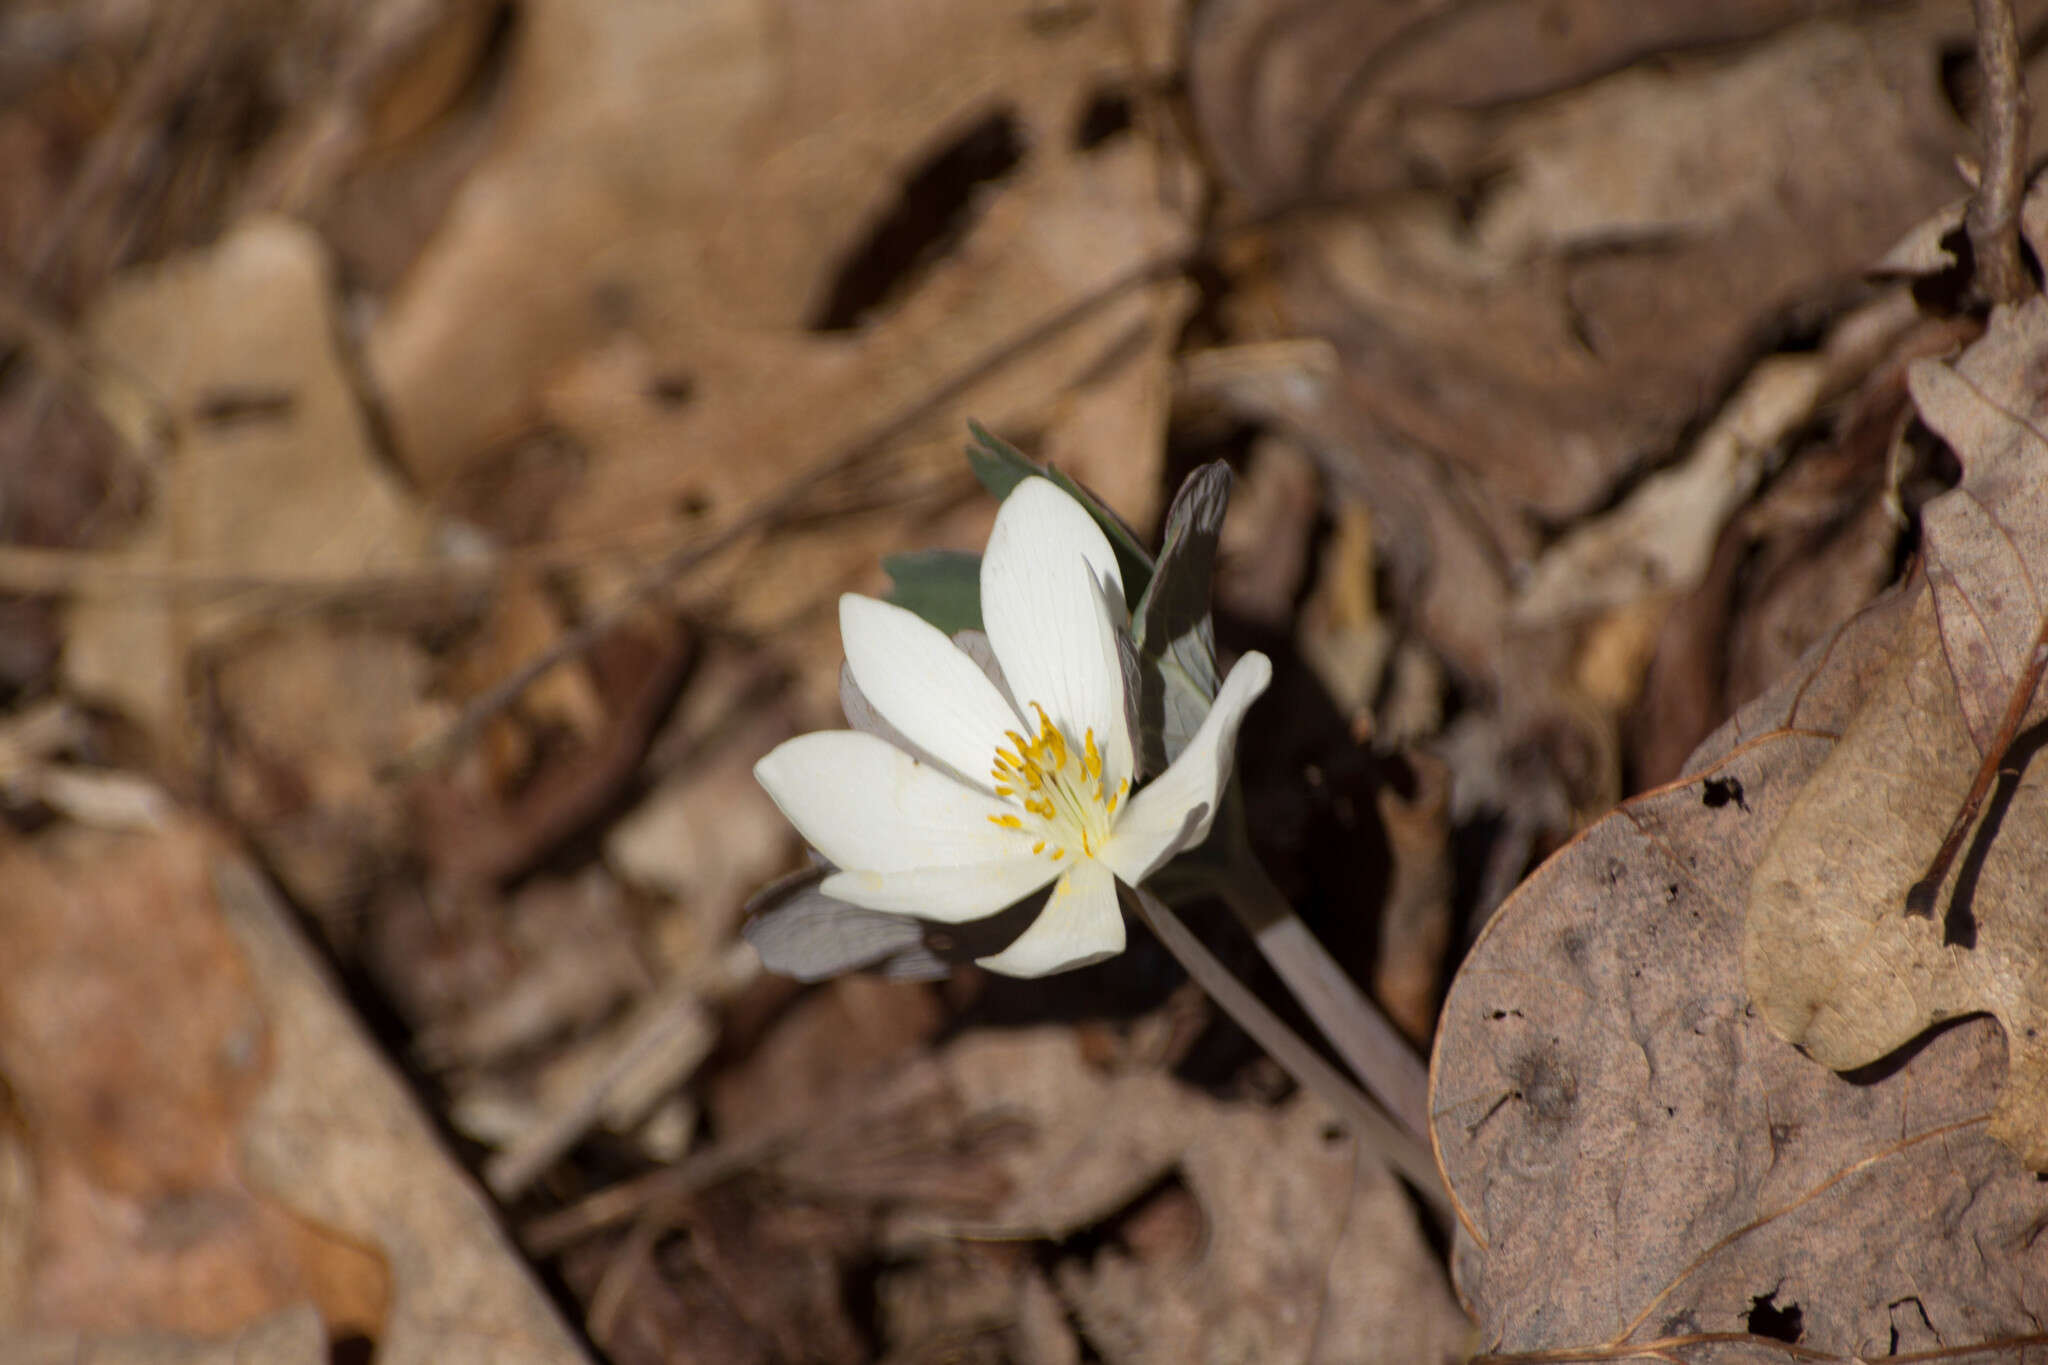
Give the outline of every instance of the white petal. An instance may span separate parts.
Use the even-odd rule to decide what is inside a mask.
[[[1253,651],[1240,658],[1225,680],[1212,707],[1180,756],[1161,774],[1135,796],[1099,856],[1128,884],[1139,885],[1170,858],[1207,838],[1219,802],[1229,780],[1240,722],[1249,706],[1266,689],[1271,677],[1271,664],[1264,655]]]
[[[1002,952],[976,961],[991,971],[1018,977],[1036,977],[1097,962],[1124,950],[1126,936],[1112,873],[1098,861],[1081,860],[1061,879],[1032,925]]]
[[[1012,806],[967,787],[873,735],[850,731],[825,731],[800,736],[776,747],[754,765],[756,778],[807,842],[841,869],[888,872],[992,862],[1015,855],[1021,835],[990,823],[988,816],[1012,813]]]
[[[1031,703],[1039,703],[1076,746],[1093,729],[1111,786],[1132,772],[1130,740],[1125,716],[1122,672],[1115,641],[1112,613],[1123,615],[1123,589],[1112,549],[1086,509],[1048,480],[1035,477],[1023,480],[1002,503],[981,565],[982,619],[1012,695],[1029,715]]]
[[[906,609],[854,593],[840,598],[840,623],[848,664],[858,688],[885,721],[964,780],[986,791],[991,785],[988,775],[996,748],[1019,719],[980,667],[936,628]]]
[[[911,915],[930,920],[953,923],[986,917],[1016,903],[1057,876],[1064,866],[1030,854],[1022,836],[1011,835],[1018,842],[1010,857],[971,865],[923,867],[890,872],[840,871],[825,879],[821,887],[825,894],[866,909]]]

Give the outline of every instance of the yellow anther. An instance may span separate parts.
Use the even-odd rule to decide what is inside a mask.
[[[988,821],[1001,827],[1011,829],[1023,829],[1021,818],[1013,814],[988,815]]]
[[[994,789],[994,793],[1000,797],[1008,797],[1016,794],[1013,789],[1005,785],[997,785]]]
[[[1063,858],[1066,852],[1065,847],[1061,847],[1054,850],[1051,856],[1052,861],[1057,861]]]
[[[1032,849],[1034,855],[1042,853],[1046,846],[1045,841],[1041,839],[1035,842]]]
[[[1111,814],[1115,812],[1121,795],[1120,791],[1111,793],[1104,801],[1105,813]]]
[[[1085,764],[1089,777],[1094,780],[1099,780],[1102,772],[1102,761],[1091,726],[1085,733]]]

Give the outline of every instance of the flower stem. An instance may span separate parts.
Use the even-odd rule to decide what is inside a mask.
[[[1377,1102],[1419,1142],[1429,1141],[1427,1068],[1403,1036],[1316,939],[1266,873],[1251,848],[1243,820],[1241,800],[1233,790],[1220,812],[1210,846],[1216,857],[1203,860],[1216,889],[1288,989]]]
[[[1440,1213],[1448,1217],[1452,1208],[1440,1172],[1424,1140],[1374,1107],[1354,1083],[1327,1062],[1225,967],[1159,898],[1142,889],[1121,888],[1135,899],[1141,918],[1209,996],[1302,1087],[1322,1099],[1352,1126],[1360,1141],[1390,1164]]]

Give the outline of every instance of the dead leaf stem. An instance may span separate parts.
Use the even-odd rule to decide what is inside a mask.
[[[2048,666],[2048,615],[2044,617],[2029,652],[2027,665],[2011,692],[1998,730],[1986,751],[1962,803],[1922,878],[1909,889],[1904,903],[1908,915],[1931,919],[1937,892],[1996,781]]]
[[[1986,160],[1966,217],[1979,287],[1992,304],[2015,305],[2031,295],[2034,287],[2020,255],[2019,215],[2024,189],[2026,145],[2030,108],[2020,67],[2021,53],[2012,0],[1974,0],[1978,62],[1985,85],[1982,117]]]

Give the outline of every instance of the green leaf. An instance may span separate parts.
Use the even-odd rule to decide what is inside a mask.
[[[965,448],[970,467],[979,481],[998,500],[1006,498],[1025,477],[1044,476],[1078,500],[1102,528],[1116,556],[1124,584],[1127,605],[1135,605],[1149,584],[1153,573],[1152,560],[1130,527],[1083,486],[1061,471],[1038,464],[977,422],[968,422],[973,441]]]
[[[1162,548],[1152,579],[1134,611],[1132,634],[1140,660],[1139,733],[1144,749],[1141,758],[1144,771],[1158,772],[1184,749],[1210,708],[1220,683],[1210,611],[1211,583],[1220,531],[1229,500],[1231,476],[1228,466],[1219,460],[1198,468],[1183,482],[1168,513]]]
[[[925,550],[885,556],[881,564],[893,582],[887,601],[910,610],[946,634],[983,629],[979,596],[980,556],[969,552],[946,550]]]

